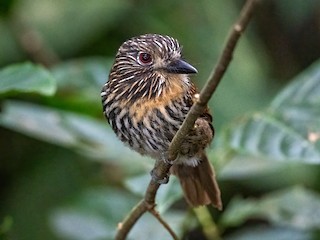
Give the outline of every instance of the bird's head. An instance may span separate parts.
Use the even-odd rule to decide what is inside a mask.
[[[140,99],[146,97],[150,99],[161,95],[164,91],[164,89],[170,87],[170,84],[182,84],[186,85],[190,84],[186,74],[197,73],[197,70],[191,65],[181,58],[181,47],[176,39],[168,36],[153,34],[147,34],[132,38],[123,43],[119,49],[113,66],[109,76],[109,86],[113,89],[113,93],[118,92],[115,96],[125,97],[130,100]]]

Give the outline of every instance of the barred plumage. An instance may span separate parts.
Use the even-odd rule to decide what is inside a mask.
[[[153,34],[148,34],[132,38],[123,43],[119,49],[109,75],[109,80],[103,87],[101,94],[104,114],[119,139],[141,154],[145,154],[157,159],[166,154],[170,143],[192,105],[196,89],[187,74],[196,73],[196,69],[181,59],[181,48],[178,41],[168,36]],[[207,111],[196,121],[194,130],[190,133],[181,147],[181,151],[176,162],[172,167],[172,172],[179,177],[183,189],[187,200],[192,206],[196,206],[213,203],[216,207],[221,208],[220,192],[212,169],[204,152],[205,147],[210,143],[213,137],[213,129],[210,115]]]

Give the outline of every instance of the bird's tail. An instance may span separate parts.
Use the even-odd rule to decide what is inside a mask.
[[[220,194],[220,190],[218,184],[216,180],[214,171],[213,167],[210,163],[206,155],[202,153],[201,160],[198,165],[194,167],[183,164],[174,164],[171,168],[171,172],[178,177],[186,199],[189,204],[194,207],[211,204],[221,211],[223,207]]]

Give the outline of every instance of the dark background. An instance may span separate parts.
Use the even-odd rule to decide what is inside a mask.
[[[0,239],[32,240],[37,239],[111,239],[116,225],[139,199],[149,178],[145,174],[149,172],[153,162],[128,151],[116,140],[102,116],[100,97],[100,90],[107,77],[114,56],[121,43],[130,37],[146,33],[166,34],[177,38],[183,46],[184,57],[198,69],[199,74],[192,78],[201,89],[223,48],[224,41],[241,8],[244,1],[204,0],[149,1],[145,0],[94,1],[78,0],[55,1],[45,0],[0,0],[0,66],[4,68],[12,64],[28,61],[46,66],[56,80],[57,90],[53,96],[43,96],[36,93],[13,93],[0,95],[2,114],[0,133]],[[241,38],[228,71],[210,103],[213,112],[217,138],[209,152],[214,161],[216,155],[220,159],[216,165],[220,178],[225,210],[232,200],[240,196],[252,199],[260,199],[261,209],[266,208],[264,197],[276,190],[298,185],[306,186],[316,192],[320,189],[320,173],[318,165],[302,164],[277,165],[270,160],[267,169],[257,164],[248,177],[245,172],[239,177],[239,169],[224,175],[222,171],[227,164],[230,151],[219,144],[226,130],[244,116],[265,110],[280,91],[291,83],[293,78],[317,60],[320,55],[320,2],[312,0],[262,1],[249,27]],[[227,211],[219,214],[215,209],[187,211],[184,201],[180,199],[180,190],[176,182],[160,193],[159,206],[179,234],[187,239],[204,239],[217,236],[233,239],[256,239],[261,236],[260,229],[266,230],[277,239],[284,235],[302,237],[282,239],[316,239],[315,234],[320,228],[290,224],[277,215],[258,214],[239,220],[246,208],[240,208],[238,213],[225,222]],[[169,237],[156,221],[147,217],[142,219],[132,235],[132,239],[164,239]],[[13,105],[13,111],[24,111],[25,115],[11,115],[4,110]],[[7,113],[15,121],[4,122]],[[320,198],[316,196],[314,202],[319,205]],[[299,198],[305,191],[297,191]],[[218,230],[219,234],[211,234],[212,230]],[[203,220],[209,214],[211,220]],[[232,169],[243,166],[239,164]],[[173,207],[167,209],[174,202]]]

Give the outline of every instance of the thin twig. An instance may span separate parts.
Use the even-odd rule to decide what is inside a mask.
[[[210,75],[206,84],[200,93],[197,97],[197,100],[190,110],[178,132],[173,139],[169,148],[169,161],[174,161],[180,148],[181,144],[186,136],[193,127],[196,120],[203,112],[206,107],[209,100],[215,91],[223,76],[232,59],[234,49],[242,33],[247,26],[251,18],[258,0],[247,0],[240,14],[239,18],[234,25],[227,39],[226,44],[216,66]],[[131,229],[138,219],[147,211],[154,212],[155,198],[160,185],[151,180],[146,191],[144,199],[140,202],[138,204],[125,219],[118,230],[116,238],[118,240],[124,240]],[[153,170],[155,175],[161,179],[167,177],[171,166],[163,161],[156,161],[155,166]]]
[[[115,239],[118,240],[124,240],[129,232],[137,221],[145,212],[150,211],[155,208],[155,198],[158,188],[159,190],[160,184],[159,184],[153,181],[150,181],[146,191],[144,199],[139,202],[126,217],[123,221],[123,222],[118,225],[118,230]],[[165,172],[166,170],[167,169],[162,170],[162,169],[159,170]],[[163,166],[167,167],[167,164]],[[169,171],[169,167],[168,170],[166,171]]]
[[[161,216],[153,207],[149,212],[157,219],[170,234],[172,238],[172,239],[177,240],[179,240],[178,236],[175,233],[171,228],[169,225]]]

